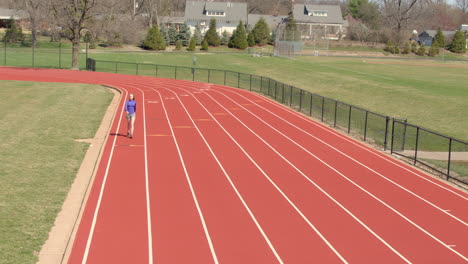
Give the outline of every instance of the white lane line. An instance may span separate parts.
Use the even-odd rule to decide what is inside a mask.
[[[249,207],[231,179],[224,167],[221,163],[204,136],[197,126],[189,112],[177,94],[171,90],[167,89],[175,95],[178,99],[180,103],[191,120],[196,129],[208,148],[211,154],[214,158],[233,189],[247,211],[268,245],[274,254],[277,259],[279,263],[284,263],[271,242]]]
[[[92,239],[94,232],[101,203],[104,191],[105,186],[107,181],[108,175],[109,170],[113,155],[115,144],[118,137],[115,135],[113,142],[107,165],[102,183],[101,182],[101,187],[98,199],[95,210],[94,209],[94,214],[85,249],[84,255],[82,260],[82,264],[86,264],[91,244]],[[123,88],[119,88],[124,91],[125,94],[122,99],[123,102],[119,120],[115,133],[117,134],[119,130],[122,120],[122,116],[124,112],[124,108],[127,96],[127,90]]]
[[[147,215],[147,222],[148,236],[149,260],[149,264],[153,264],[153,250],[152,239],[153,241],[152,234],[152,225],[150,205],[149,181],[149,180],[147,148],[146,117],[145,96],[144,92],[142,92],[143,100],[143,122],[144,130],[143,128],[144,136],[144,140],[145,168],[145,189],[146,193]]]
[[[332,149],[349,159],[370,171],[376,174],[382,178],[403,190],[416,197],[419,199],[451,217],[466,226],[468,226],[468,223],[467,223],[455,216],[449,213],[438,206],[420,196],[408,189],[394,181],[388,178],[382,174],[364,164],[324,141],[301,128],[287,120],[273,113],[258,105],[257,106],[263,109],[267,112],[288,124],[307,135],[313,138]],[[253,102],[247,98],[239,94],[237,94],[246,100]],[[225,90],[232,92],[227,89],[222,89]],[[261,120],[258,116],[257,118]]]
[[[389,209],[391,210],[410,223],[421,231],[435,240],[468,262],[468,258],[464,256],[458,252],[449,247],[444,243],[426,230],[421,227],[401,213],[377,197],[373,194],[362,187],[353,181],[333,167],[299,144],[284,134],[273,127],[268,123],[264,121],[260,118],[247,109],[236,102],[228,96],[218,91],[217,92],[230,100],[238,105],[265,124],[287,139],[307,153],[334,171],[348,181],[379,202]]]
[[[340,259],[344,263],[349,263],[341,255],[331,244],[320,232],[309,220],[299,208],[292,201],[277,185],[260,166],[237,141],[219,122],[200,101],[194,95],[194,97],[205,110],[215,121],[220,127],[231,139],[241,150],[246,156],[257,168],[266,178],[277,190],[285,199],[296,211],[303,219],[326,244]],[[223,106],[217,102],[218,104],[228,112],[235,118],[237,119],[230,111]],[[265,141],[259,137],[264,143]],[[247,126],[245,127],[250,130]],[[244,124],[239,120],[244,126]],[[189,92],[183,89],[182,90]]]
[[[376,156],[389,162],[396,166],[409,172],[412,174],[433,184],[465,200],[468,200],[468,198],[438,183],[433,181],[426,176],[418,173],[396,162],[390,158],[385,156],[366,146],[352,140],[332,129],[318,122],[314,121],[295,111],[283,105],[273,101],[265,98],[259,95],[254,93],[249,93],[252,95],[261,99],[261,100],[270,104],[300,118],[309,123],[338,137],[362,149],[371,153]],[[275,115],[273,112],[265,108],[260,105],[256,104],[258,106]],[[250,101],[253,101],[234,91],[233,92],[245,98]],[[229,90],[218,85],[217,88]],[[247,92],[241,89],[233,88],[240,91]]]
[[[183,157],[176,137],[173,128],[171,120],[166,109],[165,104],[160,92],[155,89],[153,89],[160,97],[162,104],[171,132],[171,134],[174,140],[178,153],[189,187],[191,191],[192,197],[196,206],[205,234],[213,259],[214,263],[218,264],[219,262],[212,242],[206,223],[202,212],[196,195],[189,175],[186,167],[185,162]]]

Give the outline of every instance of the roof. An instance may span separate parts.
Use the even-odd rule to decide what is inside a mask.
[[[254,27],[257,22],[263,17],[265,21],[268,25],[270,29],[271,30],[277,26],[280,22],[286,18],[288,17],[286,16],[277,16],[269,15],[253,14],[249,14],[248,17],[248,25]]]
[[[425,33],[427,34],[433,38],[434,38],[437,32],[437,30],[426,30],[422,32],[418,35],[420,36]],[[453,37],[455,35],[455,31],[442,31],[442,33],[444,36],[445,37]]]
[[[12,17],[15,19],[19,19],[26,18],[27,16],[24,11],[11,9],[0,8],[0,19],[9,19]]]
[[[183,17],[176,17],[164,16],[159,19],[161,19],[161,23],[172,24],[181,24],[185,23],[185,18]]]
[[[295,20],[300,23],[302,22],[309,23],[315,23],[336,24],[344,24],[346,20],[343,20],[341,10],[339,5],[318,5],[298,4],[294,5],[293,13]],[[309,16],[308,13],[314,11],[327,11],[327,16]]]
[[[187,22],[195,20],[196,21],[207,21],[214,17],[218,22],[229,22],[237,25],[239,21],[247,22],[247,3],[215,2],[207,2],[203,1],[199,2],[195,1],[187,1],[185,9],[185,18]],[[226,16],[207,16],[205,11],[224,11]]]

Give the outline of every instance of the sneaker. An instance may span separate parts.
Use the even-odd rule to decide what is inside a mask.
[[[130,135],[129,138],[132,139],[133,139],[133,135]]]

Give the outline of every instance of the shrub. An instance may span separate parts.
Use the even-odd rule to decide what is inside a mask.
[[[201,50],[208,51],[208,42],[206,38],[205,38],[202,43],[202,45]]]
[[[146,38],[143,43],[143,48],[153,50],[164,50],[166,49],[166,45],[158,26],[155,23],[148,31]]]
[[[400,49],[397,43],[393,48],[393,53],[395,54],[399,54],[400,53]]]
[[[414,41],[411,45],[411,52],[416,54],[418,49],[418,44]]]
[[[255,25],[252,31],[253,36],[254,34],[255,43],[261,46],[262,46],[268,43],[270,37],[270,33],[269,28],[267,24],[264,19],[265,18],[260,18],[258,22]]]
[[[416,54],[420,56],[425,56],[425,53],[426,51],[424,43],[422,43],[418,50]]]
[[[384,51],[388,52],[393,53],[393,45],[391,41],[388,41],[386,44],[385,49],[384,47]]]
[[[182,48],[182,40],[180,40],[176,41],[176,43],[175,50],[180,51]]]
[[[209,28],[205,35],[204,40],[206,40],[209,46],[219,46],[220,44],[220,38],[216,30],[216,21],[215,19],[211,19]]]
[[[240,49],[246,49],[248,46],[247,38],[245,28],[242,22],[241,20],[233,34],[231,41],[232,41],[232,47]]]
[[[179,31],[176,36],[176,45],[178,40],[180,40],[182,45],[184,46],[188,46],[191,36],[191,34],[189,26],[185,23],[181,25]]]
[[[202,43],[203,37],[201,33],[201,31],[199,26],[198,23],[195,27],[194,37],[196,42],[196,45],[200,45]]]
[[[188,45],[187,51],[195,51],[196,47],[196,42],[195,37],[192,37],[190,40],[189,47]]]
[[[227,45],[229,41],[229,36],[227,31],[223,31],[222,36],[220,42],[221,45]]]
[[[436,45],[432,45],[429,50],[428,55],[429,56],[434,57],[439,54],[439,49]]]
[[[435,46],[435,48],[441,48],[445,47],[445,39],[443,34],[442,33],[441,29],[439,28],[434,38],[434,41],[430,47]]]
[[[402,52],[400,53],[405,54],[409,54],[411,51],[411,46],[409,42],[406,42],[405,46]]]
[[[249,32],[248,36],[247,37],[248,46],[251,47],[255,46],[255,38],[252,32],[253,31]]]
[[[455,35],[450,45],[449,46],[449,50],[456,53],[462,53],[466,52],[466,42],[465,37],[461,30],[458,30],[455,34]]]
[[[8,22],[7,24],[7,28],[3,39],[4,42],[23,42],[24,38],[21,27],[20,28],[15,19],[11,18]]]

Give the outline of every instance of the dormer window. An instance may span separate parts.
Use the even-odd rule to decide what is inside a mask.
[[[311,16],[319,16],[326,17],[327,15],[327,11],[317,10],[312,10],[314,11],[309,11],[308,15]]]
[[[206,14],[208,16],[225,16],[225,12],[223,11],[208,11],[207,9]]]

